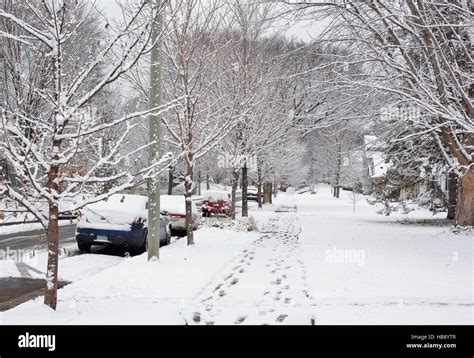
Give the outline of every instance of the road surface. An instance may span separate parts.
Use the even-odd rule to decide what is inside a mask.
[[[7,248],[11,250],[30,249],[47,244],[46,243],[46,234],[45,230],[35,230],[33,231],[15,233],[4,235],[0,235],[0,250],[6,250]],[[75,235],[76,225],[68,225],[59,227],[59,238],[60,244],[66,244],[75,242],[74,233]]]
[[[44,294],[44,288],[45,284],[44,280],[33,279],[27,276],[19,278],[0,278],[0,312],[11,308],[21,303],[34,298],[40,295]],[[32,231],[15,233],[4,235],[0,235],[0,250],[22,250],[33,249],[41,247],[46,248],[46,234],[45,230],[34,230]],[[59,240],[61,245],[70,244],[74,244],[75,240],[74,236],[77,225],[68,225],[66,226],[61,226],[59,230]],[[21,273],[22,266],[18,266]],[[61,288],[65,283],[60,283]]]

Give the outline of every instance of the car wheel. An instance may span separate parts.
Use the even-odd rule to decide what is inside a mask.
[[[148,251],[148,239],[147,235],[148,233],[149,232],[145,231],[144,237],[144,241],[142,245],[142,246],[137,249],[138,253],[143,253]]]
[[[83,243],[78,243],[78,248],[79,250],[84,252],[86,253],[90,253],[91,248],[91,244]]]

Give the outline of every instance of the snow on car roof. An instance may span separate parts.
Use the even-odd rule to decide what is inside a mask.
[[[229,195],[230,195],[227,191],[223,190],[209,190],[204,193],[204,198],[208,199],[217,200],[223,200],[227,201],[229,199]]]
[[[148,197],[140,195],[124,194],[114,194],[107,199],[99,202],[86,206],[92,210],[111,210],[115,211],[136,212],[142,212],[147,210],[147,205]]]
[[[166,211],[171,214],[176,214],[185,215],[185,197],[182,195],[160,195],[160,211]],[[191,201],[192,209],[193,213],[198,213],[197,208],[195,204]]]
[[[146,206],[148,198],[145,196],[126,194],[114,194],[107,199],[99,202],[87,205],[82,212],[83,216],[80,220],[79,227],[85,226],[89,223],[100,223],[106,225],[130,225],[136,218],[140,217],[146,220],[148,215]]]

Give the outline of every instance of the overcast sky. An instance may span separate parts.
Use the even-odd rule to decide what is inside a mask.
[[[307,41],[314,37],[321,31],[325,24],[305,21],[301,21],[290,26],[286,32],[289,36],[293,36],[299,39]],[[121,14],[121,10],[117,4],[116,0],[97,0],[97,6],[105,12],[108,17],[113,18],[118,16]]]

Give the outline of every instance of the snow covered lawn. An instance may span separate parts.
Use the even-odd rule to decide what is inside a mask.
[[[435,216],[424,210],[418,210],[407,215],[398,214],[388,217],[374,214],[374,208],[361,199],[356,205],[356,214],[352,213],[352,203],[344,198],[344,191],[339,200],[332,198],[327,187],[321,186],[316,196],[307,195],[298,199],[298,216],[302,231],[300,237],[302,259],[305,264],[312,298],[318,308],[317,323],[326,324],[474,324],[473,248],[474,240],[472,231],[456,235],[451,232],[449,226],[443,226],[445,212]]]
[[[146,255],[130,258],[97,274],[82,278],[60,290],[57,313],[45,307],[40,299],[28,302],[1,315],[3,324],[288,324],[473,324],[473,231],[454,235],[442,220],[443,214],[433,218],[428,211],[418,210],[407,215],[380,216],[363,199],[357,202],[355,214],[347,194],[343,192],[340,199],[332,199],[328,186],[319,186],[317,194],[281,195],[263,210],[253,209],[252,214],[257,220],[259,232],[247,232],[205,227],[196,232],[196,247],[187,247],[184,238],[162,249],[160,262],[147,263]],[[88,266],[86,258],[76,266]]]

